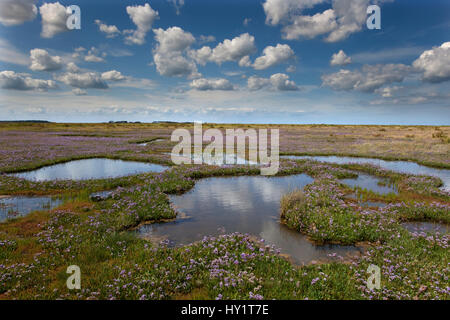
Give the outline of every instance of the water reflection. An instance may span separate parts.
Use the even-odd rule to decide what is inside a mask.
[[[13,218],[24,216],[34,211],[43,210],[49,210],[61,204],[63,200],[57,199],[51,199],[53,198],[48,196],[36,197],[27,197],[20,196],[16,197],[0,197],[0,221],[4,221],[8,219]]]
[[[340,246],[334,245],[316,246],[307,240],[305,236],[282,225],[278,222],[280,200],[282,195],[296,188],[302,188],[314,180],[305,174],[283,177],[266,177],[256,176],[252,177],[214,178],[204,179],[197,182],[193,190],[181,196],[171,196],[171,201],[178,210],[184,212],[187,217],[183,219],[177,219],[172,222],[147,225],[142,226],[138,231],[142,236],[157,239],[166,239],[176,245],[187,244],[201,239],[205,236],[235,232],[246,233],[265,239],[266,243],[274,245],[281,249],[282,253],[289,254],[296,263],[306,263],[323,258],[327,258],[327,254],[336,253],[343,256],[349,253],[355,254],[360,251],[352,246]]]
[[[401,225],[409,231],[414,233],[423,232],[439,233],[443,234],[445,233],[449,233],[450,228],[448,225],[432,222],[406,222]]]
[[[296,159],[311,159],[324,162],[341,164],[356,163],[362,164],[367,163],[378,166],[385,169],[402,173],[420,175],[426,175],[439,177],[444,183],[443,190],[450,190],[450,170],[433,168],[421,165],[414,162],[404,161],[389,161],[371,158],[344,157],[334,156],[281,156],[281,158]]]
[[[97,158],[93,159],[89,159],[77,160],[59,164],[44,167],[36,170],[13,174],[18,177],[36,181],[42,181],[58,179],[70,179],[75,180],[90,179],[111,178],[147,172],[159,172],[164,171],[167,167],[160,165],[148,163],[133,161],[114,160],[108,159]]]
[[[341,182],[353,188],[357,186],[363,189],[369,190],[379,194],[397,193],[397,190],[391,186],[378,184],[384,180],[368,175],[364,174],[359,174],[357,178],[347,179],[342,179]]]

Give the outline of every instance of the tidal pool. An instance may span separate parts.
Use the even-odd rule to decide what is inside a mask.
[[[364,174],[358,174],[358,178],[346,179],[339,180],[343,183],[353,188],[357,186],[363,189],[369,190],[379,194],[397,193],[397,191],[393,186],[378,184],[384,180],[382,180],[376,177]]]
[[[61,204],[62,200],[53,198],[48,196],[34,197],[22,197],[24,196],[11,197],[0,197],[0,221],[4,221],[10,218],[14,218],[24,216],[34,211],[43,210],[49,210]]]
[[[158,240],[168,240],[171,245],[181,245],[200,240],[205,236],[215,236],[225,233],[240,232],[264,239],[266,243],[281,249],[281,253],[288,254],[296,264],[308,263],[314,260],[329,258],[328,254],[336,254],[341,256],[356,255],[361,251],[357,247],[349,246],[330,245],[318,246],[308,241],[306,237],[298,232],[289,229],[279,222],[279,209],[281,196],[297,188],[302,188],[314,180],[307,175],[301,174],[284,177],[275,177],[249,176],[226,178],[209,178],[198,181],[193,189],[187,193],[170,197],[171,202],[183,216],[171,222],[143,225],[136,231],[143,237]]]
[[[68,179],[76,180],[91,179],[112,178],[148,172],[163,172],[168,167],[156,164],[133,161],[116,160],[100,158],[77,160],[39,168],[41,169],[12,174],[18,177],[36,181],[44,181],[58,179]]]
[[[186,160],[194,162],[194,161],[201,160],[203,164],[212,165],[222,166],[233,165],[258,165],[258,163],[253,161],[248,160],[238,156],[237,154],[222,154],[222,160],[217,160],[213,157],[206,157],[201,154],[192,154],[190,158],[179,155],[169,153],[165,153],[171,156],[171,158],[175,159],[178,161],[186,161]]]
[[[409,231],[414,233],[423,232],[440,233],[442,234],[449,233],[450,229],[450,226],[444,224],[432,222],[406,222],[401,225]]]
[[[378,166],[385,169],[402,173],[420,175],[426,175],[438,177],[443,181],[443,189],[449,191],[450,189],[450,169],[440,169],[429,167],[412,162],[406,161],[388,161],[379,159],[371,158],[346,157],[334,156],[281,156],[281,158],[294,159],[309,159],[331,163],[342,164],[356,163],[361,164],[367,163]]]

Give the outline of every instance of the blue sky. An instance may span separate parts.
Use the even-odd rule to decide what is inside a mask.
[[[450,5],[448,1],[296,0],[222,1],[190,0],[131,1],[127,0],[67,1],[0,0],[0,120],[37,119],[66,122],[92,122],[119,120],[151,122],[157,120],[261,123],[409,124],[450,125]],[[67,30],[65,7],[77,4],[81,10],[81,30]],[[366,27],[367,5],[377,4],[381,9],[381,30],[371,30]]]

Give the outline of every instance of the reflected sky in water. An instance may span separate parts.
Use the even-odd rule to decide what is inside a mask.
[[[345,179],[339,180],[343,183],[353,188],[357,186],[363,189],[365,189],[381,194],[397,193],[397,191],[394,187],[387,185],[379,185],[378,183],[384,180],[369,175],[363,174],[359,174],[357,178],[353,179]]]
[[[48,210],[53,208],[61,204],[63,200],[55,199],[51,199],[53,198],[48,196],[36,197],[27,197],[19,196],[17,197],[4,197],[0,198],[0,222],[10,218],[14,218],[24,216],[34,211],[43,210]]]
[[[433,168],[421,165],[414,162],[404,161],[388,161],[379,159],[369,158],[346,157],[332,156],[281,156],[281,158],[296,159],[311,159],[325,162],[341,164],[354,163],[360,163],[358,164],[369,163],[385,169],[402,173],[410,174],[435,176],[440,178],[444,184],[443,189],[450,190],[450,170]]]
[[[111,178],[148,172],[159,172],[164,171],[168,167],[156,164],[133,161],[128,161],[96,158],[94,159],[89,159],[77,160],[59,164],[44,167],[36,170],[13,174],[18,177],[36,181],[42,181],[58,179],[60,180],[67,179],[77,180],[92,179]]]
[[[352,246],[340,246],[334,245],[316,246],[307,240],[305,236],[284,226],[279,223],[279,206],[282,195],[297,188],[302,188],[314,180],[305,174],[283,177],[274,177],[250,176],[226,178],[213,178],[203,179],[197,182],[193,190],[183,195],[177,196],[171,196],[171,201],[176,208],[184,213],[183,217],[179,218],[172,222],[144,225],[138,231],[142,236],[157,240],[167,239],[176,245],[187,244],[201,239],[205,236],[236,232],[247,233],[257,237],[265,239],[267,244],[271,244],[281,249],[282,253],[289,254],[296,263],[307,263],[318,259],[327,258],[327,254],[334,253],[344,256],[348,253],[357,253],[358,249]]]

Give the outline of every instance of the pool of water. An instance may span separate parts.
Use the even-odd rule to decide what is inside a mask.
[[[18,196],[16,197],[0,197],[0,222],[6,220],[10,218],[15,218],[19,217],[24,216],[34,211],[43,210],[49,210],[61,204],[63,200],[57,199],[51,199],[53,198],[48,196],[34,197],[28,197]]]
[[[222,154],[222,159],[220,160],[214,158],[209,156],[204,157],[203,155],[199,154],[192,154],[190,158],[193,164],[193,162],[201,159],[203,164],[212,165],[224,166],[225,165],[256,165],[259,163],[252,161],[248,160],[238,156],[237,154]],[[189,160],[189,158],[179,155],[167,153],[166,154],[170,155],[172,159],[176,159],[178,161],[182,161]]]
[[[333,253],[342,256],[359,254],[360,250],[353,246],[343,246],[333,245],[317,246],[308,241],[305,236],[280,224],[279,219],[279,206],[282,195],[297,188],[302,188],[314,180],[306,174],[300,174],[283,177],[273,177],[249,176],[226,178],[209,178],[198,181],[193,189],[185,194],[170,197],[172,204],[184,215],[172,222],[143,225],[136,231],[143,237],[158,240],[167,240],[173,245],[181,245],[200,240],[205,236],[216,236],[220,234],[236,232],[245,233],[264,239],[266,243],[280,248],[282,253],[290,255],[295,263],[301,264],[326,258]]]
[[[111,178],[148,172],[159,172],[164,171],[168,167],[156,164],[133,161],[116,160],[100,158],[96,158],[92,159],[87,159],[71,161],[54,165],[43,167],[36,170],[12,174],[18,177],[36,181],[44,181],[58,179],[70,179],[75,180],[92,179]]]
[[[406,222],[401,225],[409,231],[414,233],[423,232],[439,233],[443,234],[445,233],[449,233],[450,229],[450,226],[444,224],[432,222]]]
[[[444,190],[450,191],[450,169],[439,169],[420,165],[414,162],[404,161],[389,161],[371,158],[344,157],[334,156],[281,156],[281,158],[296,159],[311,159],[325,162],[341,164],[356,163],[367,163],[378,166],[385,169],[407,174],[426,175],[439,177],[443,182],[444,186],[443,187]]]
[[[353,188],[357,186],[363,189],[366,189],[374,192],[380,194],[398,193],[396,189],[392,186],[386,185],[379,185],[379,182],[381,182],[384,180],[369,175],[363,174],[359,174],[357,178],[339,180],[343,183]]]

